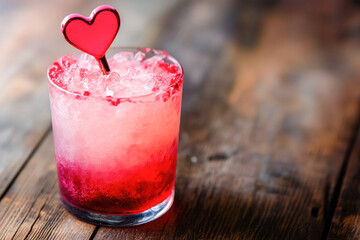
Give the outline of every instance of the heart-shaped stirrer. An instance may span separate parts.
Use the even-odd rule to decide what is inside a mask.
[[[78,14],[71,14],[64,18],[61,25],[62,32],[66,40],[72,45],[80,50],[93,56],[97,59],[104,74],[108,74],[110,70],[109,66],[106,60],[105,53],[117,35],[120,25],[120,18],[118,12],[113,7],[106,5],[96,7],[88,18]]]

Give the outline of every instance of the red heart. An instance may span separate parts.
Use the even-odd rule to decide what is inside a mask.
[[[120,18],[118,12],[111,6],[104,5],[96,8],[91,14],[89,18],[83,16],[78,14],[71,14],[64,19],[61,26],[63,35],[68,42],[75,47],[99,59],[105,56],[106,51],[110,46],[116,36],[120,26]]]

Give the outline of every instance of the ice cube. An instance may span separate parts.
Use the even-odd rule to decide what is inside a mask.
[[[134,55],[134,53],[133,52],[129,52],[123,51],[125,52],[121,52],[114,55],[111,59],[115,62],[120,62],[129,61],[133,59]]]
[[[114,96],[114,92],[109,89],[109,87],[106,87],[106,97],[110,97],[108,96],[113,97]]]
[[[139,62],[143,61],[145,57],[145,53],[144,53],[140,51],[138,52],[134,55],[134,60],[138,61]]]
[[[150,57],[145,60],[145,62],[149,63],[150,61],[150,63],[162,60],[166,57],[163,55],[155,55],[151,57]]]
[[[178,66],[167,62],[165,53],[156,50],[145,53],[140,51],[135,54],[131,52],[122,52],[108,59],[111,71],[109,75],[104,75],[100,69],[97,60],[90,55],[84,54],[78,59],[74,59],[72,55],[66,56],[57,62],[53,64],[49,71],[49,75],[56,84],[72,92],[81,93],[85,95],[108,97],[117,98],[139,96],[154,93],[161,94],[173,89],[176,84],[179,75],[181,74]]]

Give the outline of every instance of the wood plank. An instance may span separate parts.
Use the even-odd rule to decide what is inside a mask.
[[[31,159],[0,203],[0,239],[51,239],[55,238],[62,239],[88,239],[96,227],[77,220],[67,213],[61,204],[58,192],[56,166],[54,156],[54,151],[52,134],[48,134],[46,138],[41,146]]]
[[[318,239],[322,231],[331,194],[358,112],[359,91],[357,87],[359,76],[358,49],[352,36],[341,41],[339,46],[318,49],[317,37],[309,33],[302,36],[304,29],[310,27],[313,19],[299,21],[289,9],[279,8],[262,15],[257,12],[256,17],[248,23],[230,21],[226,16],[236,16],[238,10],[234,0],[219,3],[212,1],[198,1],[194,3],[188,2],[174,18],[165,25],[167,30],[157,44],[168,50],[181,60],[188,74],[184,96],[184,107],[175,204],[168,214],[153,223],[134,228],[118,229],[101,228],[96,235],[96,239],[121,237],[125,239],[167,239],[173,237],[177,239],[193,238],[198,239]],[[33,166],[34,158],[46,158],[45,150],[49,144],[50,138],[30,160],[0,203],[2,211],[2,228],[12,224],[10,230],[1,230],[0,232],[21,238],[29,233],[28,237],[66,237],[60,234],[73,234],[74,238],[88,232],[61,231],[69,219],[58,203],[54,177],[47,179],[47,175],[37,177],[30,181],[24,181],[34,176],[33,171],[54,172],[49,165]],[[237,24],[248,26],[253,21],[263,24],[262,35],[253,49],[244,49],[244,43],[239,43]],[[301,28],[294,30],[293,36],[283,35],[294,25]],[[251,7],[241,10],[253,14],[256,9]],[[13,201],[21,205],[20,211],[13,205],[8,204]],[[46,179],[51,185],[41,185],[41,179]],[[202,28],[200,36],[193,33]],[[185,18],[188,24],[181,26]],[[184,39],[178,36],[184,32]],[[200,16],[199,11],[207,13]],[[27,191],[26,186],[34,189]]]
[[[351,240],[360,239],[360,205],[359,201],[360,197],[360,191],[359,187],[360,179],[360,166],[359,162],[360,154],[360,136],[359,131],[357,135],[357,140],[355,141],[353,150],[347,167],[346,172],[341,191],[338,204],[335,211],[328,237],[327,239],[331,240],[340,239],[347,239]]]
[[[358,14],[352,7],[343,6],[341,1],[334,1],[330,8],[325,8],[322,1],[283,2],[276,6],[261,5],[258,0],[255,4],[228,0],[220,1],[190,1],[169,18],[166,31],[160,37],[158,46],[167,50],[180,60],[185,70],[183,110],[177,171],[175,204],[169,213],[152,223],[140,227],[122,229],[100,228],[94,239],[284,239],[321,239],[328,217],[330,202],[343,161],[359,115],[359,97],[360,62],[356,59],[360,51],[357,45],[358,36],[351,34],[350,20]],[[242,32],[251,33],[252,37],[242,36]]]

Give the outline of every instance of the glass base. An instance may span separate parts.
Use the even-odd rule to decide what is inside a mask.
[[[66,200],[61,197],[61,200],[66,210],[71,214],[80,220],[96,225],[112,227],[117,227],[134,226],[142,224],[149,222],[158,218],[168,211],[172,205],[174,198],[174,190],[173,193],[165,200],[159,204],[141,213],[129,215],[108,215],[91,212],[81,209],[70,204]]]

